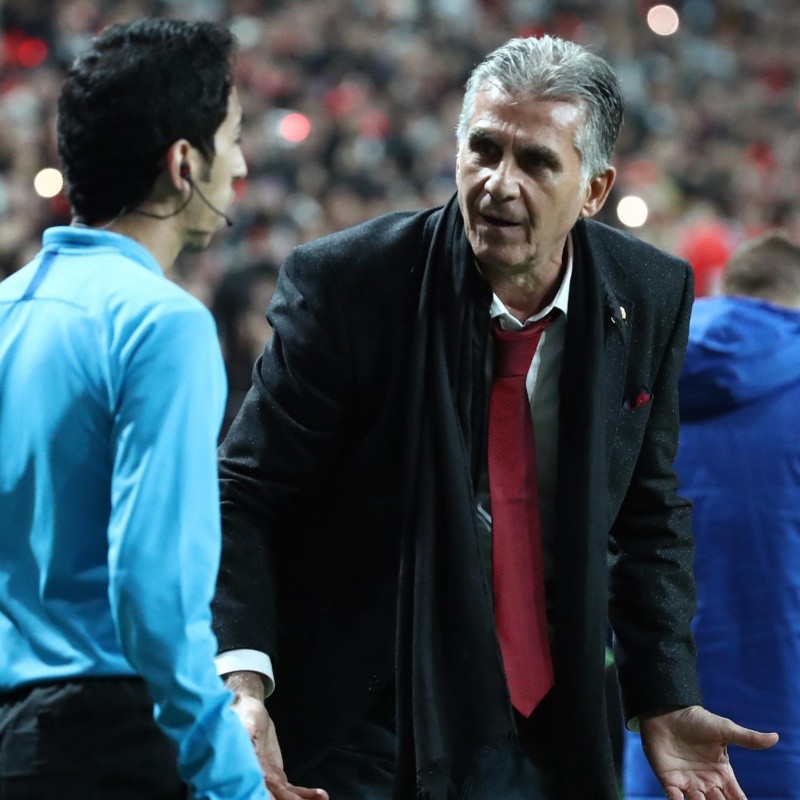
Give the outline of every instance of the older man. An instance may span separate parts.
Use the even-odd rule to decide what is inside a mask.
[[[281,748],[290,772],[347,800],[469,797],[484,800],[616,799],[603,690],[604,648],[609,618],[619,641],[618,661],[628,717],[637,720],[669,797],[739,797],[723,748],[730,741],[765,747],[775,738],[739,728],[699,708],[689,623],[694,607],[688,503],[678,498],[672,465],[677,441],[677,382],[693,295],[688,265],[590,219],[604,205],[615,178],[610,159],[623,114],[619,87],[609,64],[577,45],[550,37],[511,40],[478,66],[468,82],[458,133],[457,195],[445,208],[387,216],[297,249],[286,262],[269,314],[275,334],[254,372],[253,387],[221,450],[224,557],[214,618],[223,653],[218,663],[261,747],[262,764],[282,765]],[[277,686],[265,712],[263,696],[272,686],[272,658]]]

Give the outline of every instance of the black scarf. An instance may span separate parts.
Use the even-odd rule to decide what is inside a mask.
[[[404,516],[398,609],[397,658],[397,717],[398,755],[394,799],[444,800],[455,771],[481,746],[514,735],[514,723],[490,604],[491,588],[482,567],[476,526],[473,481],[481,462],[485,421],[485,344],[488,334],[491,289],[476,270],[455,197],[442,211],[431,215],[426,225],[420,290],[410,361],[404,483]]]

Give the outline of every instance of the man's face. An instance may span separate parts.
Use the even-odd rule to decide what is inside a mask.
[[[223,212],[230,208],[234,195],[233,182],[247,176],[247,170],[240,144],[242,110],[236,89],[234,87],[229,94],[227,115],[216,132],[214,140],[215,152],[211,166],[195,179],[200,190],[212,206]],[[213,211],[197,195],[190,204],[191,213],[187,246],[191,249],[200,249],[208,244],[211,237],[224,223],[224,219]]]
[[[580,104],[531,96],[514,97],[487,82],[477,93],[474,110],[464,139],[460,144],[457,157],[457,181],[459,205],[464,219],[467,237],[480,263],[503,275],[541,271],[546,263],[560,261],[566,237],[579,216],[595,213],[587,199],[591,189],[582,180],[580,155],[574,144],[576,130],[584,122],[584,110]]]

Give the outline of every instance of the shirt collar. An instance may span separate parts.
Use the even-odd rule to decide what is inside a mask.
[[[56,226],[46,230],[43,235],[43,249],[78,248],[89,248],[106,247],[113,249],[152,272],[161,275],[165,274],[155,257],[145,247],[129,237],[110,231],[93,228],[77,226]]]
[[[502,328],[520,328],[549,314],[554,308],[559,310],[565,317],[567,316],[569,292],[573,270],[573,250],[572,233],[567,236],[567,260],[565,272],[562,282],[552,302],[536,314],[530,317],[523,323],[511,315],[499,297],[494,292],[490,310],[491,319],[500,318]]]

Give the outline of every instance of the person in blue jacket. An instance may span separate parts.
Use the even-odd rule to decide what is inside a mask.
[[[680,382],[681,429],[677,470],[682,480],[681,492],[693,501],[698,609],[693,625],[698,651],[698,674],[705,705],[716,713],[737,719],[741,724],[780,732],[780,741],[772,749],[757,753],[731,747],[729,757],[748,800],[800,800],[800,245],[781,233],[771,232],[740,247],[726,267],[723,297],[697,300],[693,310],[686,358]],[[637,735],[627,733],[624,775],[627,800],[663,798],[664,794],[648,766]]]
[[[5,800],[182,800],[191,790],[194,800],[268,800],[269,795],[248,735],[230,707],[231,697],[216,674],[210,608],[221,547],[215,447],[225,402],[225,375],[213,318],[205,306],[165,277],[180,251],[203,249],[220,226],[234,194],[233,182],[247,175],[240,144],[241,110],[232,75],[233,38],[227,29],[208,22],[147,19],[110,27],[91,42],[72,65],[59,98],[58,141],[74,216],[72,225],[47,229],[39,255],[0,285],[0,796]]]

